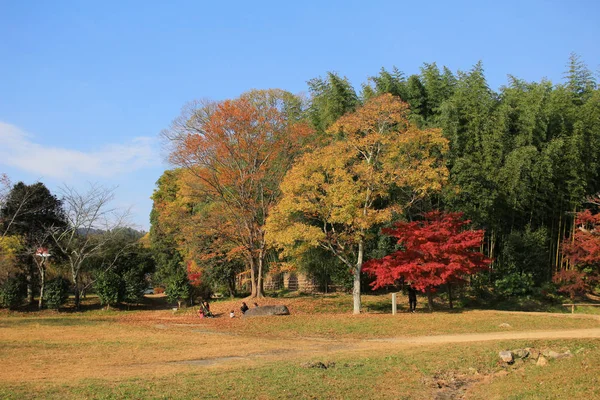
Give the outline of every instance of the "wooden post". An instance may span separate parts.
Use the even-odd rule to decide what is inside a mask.
[[[392,314],[395,315],[396,315],[397,311],[397,293],[392,293]]]

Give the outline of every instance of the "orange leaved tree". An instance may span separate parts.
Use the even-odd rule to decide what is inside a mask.
[[[439,191],[449,175],[442,158],[448,148],[447,140],[443,138],[440,129],[419,130],[408,122],[408,106],[398,98],[388,94],[371,99],[354,112],[341,117],[327,132],[332,136],[331,144],[303,156],[287,174],[281,186],[283,197],[271,214],[267,223],[268,240],[290,253],[302,252],[312,247],[321,247],[331,252],[352,271],[354,277],[353,298],[355,315],[360,312],[360,277],[364,254],[364,247],[370,228],[391,220],[393,212],[401,213],[408,205],[432,192]]]
[[[302,101],[290,93],[279,90],[250,91],[237,99],[220,102],[205,102],[194,106],[181,116],[164,135],[172,144],[170,159],[172,163],[185,169],[189,176],[189,190],[205,203],[211,203],[220,216],[206,220],[207,224],[197,224],[200,230],[204,226],[214,231],[210,221],[226,220],[227,229],[223,229],[222,234],[229,236],[230,242],[240,245],[251,272],[252,297],[263,297],[262,282],[267,245],[264,236],[264,226],[267,215],[279,196],[279,185],[285,174],[304,147],[305,138],[311,134],[309,126],[301,120]]]

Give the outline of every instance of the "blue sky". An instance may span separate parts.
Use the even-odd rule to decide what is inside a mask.
[[[435,62],[454,70],[467,70],[482,59],[490,86],[495,89],[506,82],[507,73],[530,81],[546,77],[554,82],[560,82],[570,52],[576,52],[596,72],[600,64],[599,23],[600,1],[368,1],[236,2],[170,1],[0,1],[0,172],[6,172],[13,181],[43,181],[54,191],[63,183],[84,189],[88,182],[117,187],[115,205],[132,208],[134,221],[140,228],[149,229],[150,197],[157,179],[167,166],[158,135],[190,100],[204,98],[219,99],[232,98],[252,88],[282,88],[296,93],[306,91],[306,81],[332,70],[348,77],[356,87],[383,68],[396,66],[407,74],[416,73],[423,62]]]

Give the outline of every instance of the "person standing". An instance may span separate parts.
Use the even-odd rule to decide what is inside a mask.
[[[408,288],[409,309],[410,312],[414,313],[416,309],[417,299],[417,295],[416,291],[412,285],[411,284]]]

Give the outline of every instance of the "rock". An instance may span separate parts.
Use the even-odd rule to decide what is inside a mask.
[[[548,364],[548,360],[542,355],[540,355],[536,364],[538,366],[542,366],[542,367],[547,365]]]
[[[498,326],[501,328],[511,328],[511,325],[507,323],[503,323]]]
[[[520,359],[524,359],[528,357],[530,353],[529,352],[527,349],[517,349],[512,351],[514,357]]]
[[[537,360],[538,359],[540,355],[540,351],[538,349],[534,348],[525,348],[525,350],[529,352],[529,359]]]
[[[514,361],[513,355],[511,351],[501,351],[500,350],[499,355],[503,362],[508,363],[513,363]]]
[[[556,357],[557,359],[568,358],[573,357],[573,354],[569,351],[571,350],[567,350],[567,351],[563,353],[559,353],[558,357]]]
[[[289,315],[290,313],[288,309],[285,305],[268,305],[266,306],[261,306],[248,309],[243,315],[243,317],[268,316],[277,315]]]
[[[546,350],[544,351],[543,352],[543,356],[547,357],[545,358],[556,359],[561,357],[561,353],[556,352],[552,350]]]
[[[521,358],[516,358],[512,364],[511,363],[511,367],[514,369],[517,369],[523,366],[523,365],[525,361]]]

